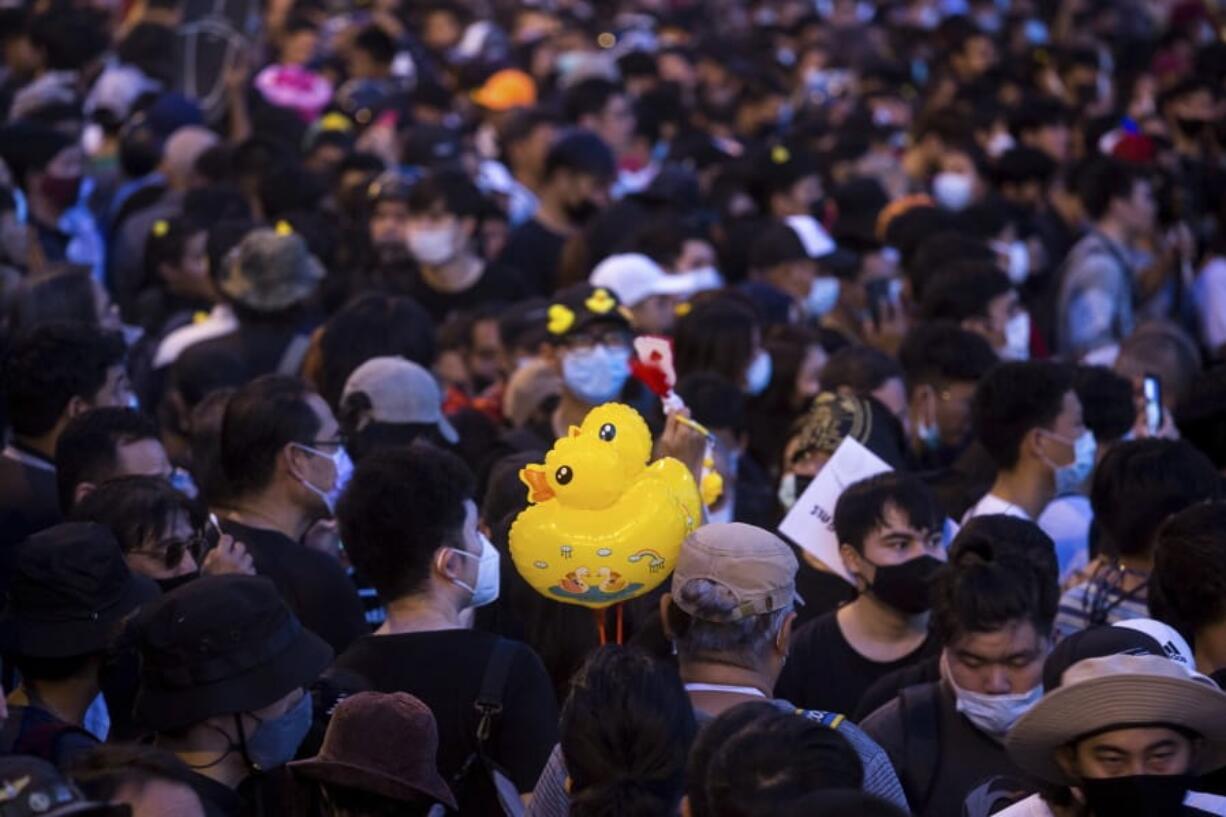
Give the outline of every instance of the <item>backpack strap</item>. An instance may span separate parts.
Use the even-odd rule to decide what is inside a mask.
[[[291,376],[298,376],[311,344],[310,336],[303,334],[296,334],[288,343],[278,363],[276,374]]]
[[[935,779],[939,757],[940,683],[936,682],[907,687],[900,691],[901,716],[904,727],[904,756],[898,770],[905,782],[909,801],[918,812],[927,804]]]
[[[513,643],[500,637],[496,642],[486,666],[480,690],[474,704],[480,716],[477,731],[477,752],[484,756],[485,743],[490,739],[495,719],[500,716],[503,709],[503,695],[514,657]]]

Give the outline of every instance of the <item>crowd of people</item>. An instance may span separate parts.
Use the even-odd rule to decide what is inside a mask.
[[[0,814],[351,817],[458,814],[557,817],[1160,817],[1226,813],[1226,13],[1212,0],[286,0],[207,7],[184,0],[14,0],[0,8]],[[651,428],[653,451],[688,468],[704,499],[664,583],[618,608],[617,625],[531,587],[511,560],[511,525],[535,500],[521,472],[608,402],[631,405]],[[858,451],[882,468],[828,496],[831,546],[779,533],[838,480],[822,473]],[[667,398],[635,349],[644,335],[671,342],[676,396]]]

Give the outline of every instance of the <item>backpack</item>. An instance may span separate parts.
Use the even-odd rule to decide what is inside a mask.
[[[940,687],[937,682],[903,688],[899,693],[904,740],[903,755],[897,768],[909,801],[916,808],[928,802],[939,762],[940,740],[939,730],[940,712]]]

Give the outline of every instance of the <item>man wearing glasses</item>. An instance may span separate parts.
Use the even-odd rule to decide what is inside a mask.
[[[230,489],[227,507],[214,509],[222,518],[221,531],[248,546],[257,574],[271,578],[296,617],[339,652],[368,630],[357,590],[338,561],[332,556],[301,544],[304,536],[314,522],[332,516],[335,503],[353,470],[335,418],[323,399],[294,378],[270,375],[255,379],[235,393],[224,411],[221,436],[221,466]]]

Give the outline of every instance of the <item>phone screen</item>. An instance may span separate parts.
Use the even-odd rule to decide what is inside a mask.
[[[1144,377],[1143,384],[1144,408],[1147,431],[1151,435],[1156,435],[1162,427],[1163,421],[1161,391],[1161,381],[1154,375],[1148,374]]]

